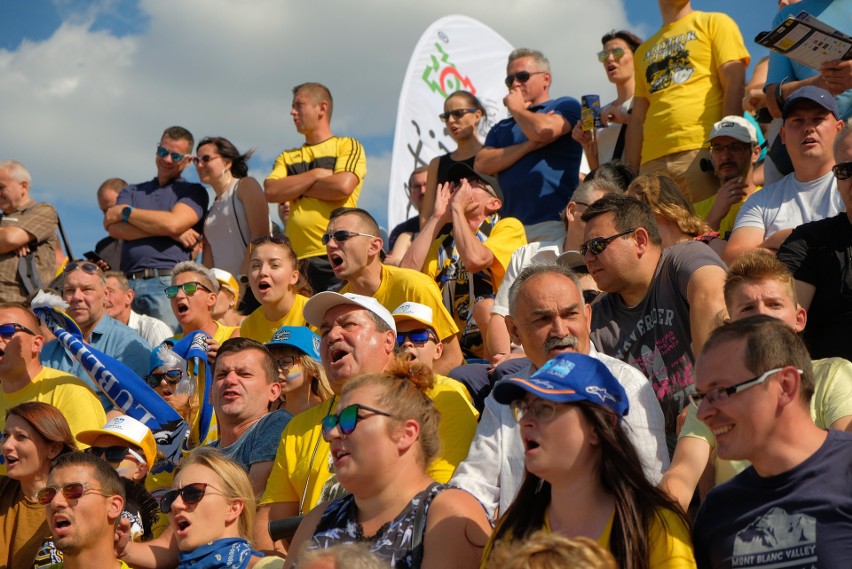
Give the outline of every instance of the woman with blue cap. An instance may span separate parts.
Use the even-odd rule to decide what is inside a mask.
[[[573,538],[589,536],[611,552],[622,569],[693,568],[695,564],[687,520],[677,505],[645,478],[640,460],[622,425],[622,418],[629,410],[625,391],[603,363],[585,355],[566,352],[549,361],[528,379],[508,378],[497,383],[493,392],[498,403],[510,405],[519,424],[525,451],[525,478],[515,500],[499,521],[482,563],[487,562],[492,545],[506,541],[520,541],[540,529]]]
[[[279,400],[273,403],[271,411],[283,408],[294,416],[330,398],[333,394],[320,361],[319,347],[321,339],[306,326],[282,326],[275,331],[271,340],[266,345],[275,361],[281,386],[281,394]]]

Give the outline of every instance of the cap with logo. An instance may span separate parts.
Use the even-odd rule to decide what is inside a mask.
[[[714,124],[709,137],[710,141],[721,136],[727,136],[742,142],[756,144],[758,143],[757,133],[752,123],[743,117],[734,115],[729,115]]]
[[[269,342],[265,344],[268,347],[283,346],[290,347],[294,347],[315,360],[320,361],[320,355],[319,351],[320,343],[320,338],[306,326],[282,326],[276,330]]]
[[[76,438],[78,442],[91,446],[100,435],[111,435],[142,449],[149,470],[153,467],[157,454],[157,447],[152,431],[143,423],[127,415],[122,415],[109,420],[101,429],[83,431],[77,434]]]
[[[786,119],[795,106],[804,101],[810,101],[815,103],[832,113],[835,119],[839,118],[840,112],[835,98],[827,90],[811,85],[807,85],[796,90],[786,99],[782,112],[782,117]]]
[[[372,312],[387,324],[390,329],[396,332],[396,327],[391,313],[383,306],[375,298],[351,293],[342,294],[331,291],[323,291],[311,297],[305,305],[303,312],[306,321],[315,328],[319,328],[327,311],[334,307],[341,305],[355,305]]]
[[[397,324],[409,320],[414,320],[433,329],[433,311],[431,307],[419,303],[411,302],[405,302],[399,306],[393,311],[392,316]]]

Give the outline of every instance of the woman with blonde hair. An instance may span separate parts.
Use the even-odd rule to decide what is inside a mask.
[[[282,409],[294,416],[332,397],[333,392],[327,379],[325,371],[320,362],[319,346],[320,338],[305,326],[283,326],[274,333],[272,338],[266,345],[276,365],[278,373],[278,381],[281,385],[281,394],[278,400],[271,405],[270,411]]]
[[[345,383],[336,414],[327,415],[322,423],[323,438],[330,442],[332,462],[337,482],[351,494],[318,506],[306,516],[291,543],[291,551],[296,551],[305,542],[308,549],[321,549],[342,543],[367,542],[373,552],[396,568],[470,568],[478,566],[490,529],[483,507],[467,492],[437,483],[426,474],[426,467],[440,451],[438,432],[439,413],[425,392],[433,383],[431,371],[420,363],[399,361],[383,374],[357,376]],[[294,554],[288,561],[289,568],[299,561]]]
[[[692,204],[686,198],[680,188],[672,178],[658,173],[637,176],[628,187],[626,194],[646,203],[654,213],[662,243],[663,248],[682,242],[693,240],[703,241],[720,255],[726,245],[701,217],[696,214]]]
[[[537,531],[521,544],[506,542],[495,548],[485,569],[619,569],[612,554],[591,539],[582,537],[574,539],[543,531]]]

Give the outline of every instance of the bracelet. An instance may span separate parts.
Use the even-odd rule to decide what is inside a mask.
[[[775,95],[775,101],[779,109],[782,113],[785,102],[782,91],[782,87],[787,78],[785,78],[777,85]]]

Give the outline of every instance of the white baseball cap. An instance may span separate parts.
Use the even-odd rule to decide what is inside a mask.
[[[433,329],[433,311],[431,307],[423,304],[412,302],[405,302],[396,308],[392,314],[394,320],[398,323],[408,320],[415,320]]]
[[[758,140],[755,128],[749,121],[741,116],[733,115],[729,115],[714,124],[709,137],[710,141],[719,136],[728,136],[740,141],[748,143],[757,144]]]
[[[386,323],[390,329],[397,333],[394,319],[390,312],[373,297],[349,293],[342,294],[331,291],[323,291],[311,297],[305,305],[303,313],[306,321],[317,329],[321,326],[323,317],[329,309],[341,305],[356,305],[373,313]]]
[[[81,443],[91,446],[100,435],[112,435],[142,449],[144,456],[149,468],[153,467],[157,454],[156,442],[152,432],[145,424],[127,415],[121,415],[110,420],[100,429],[83,431],[77,434],[76,439]]]

